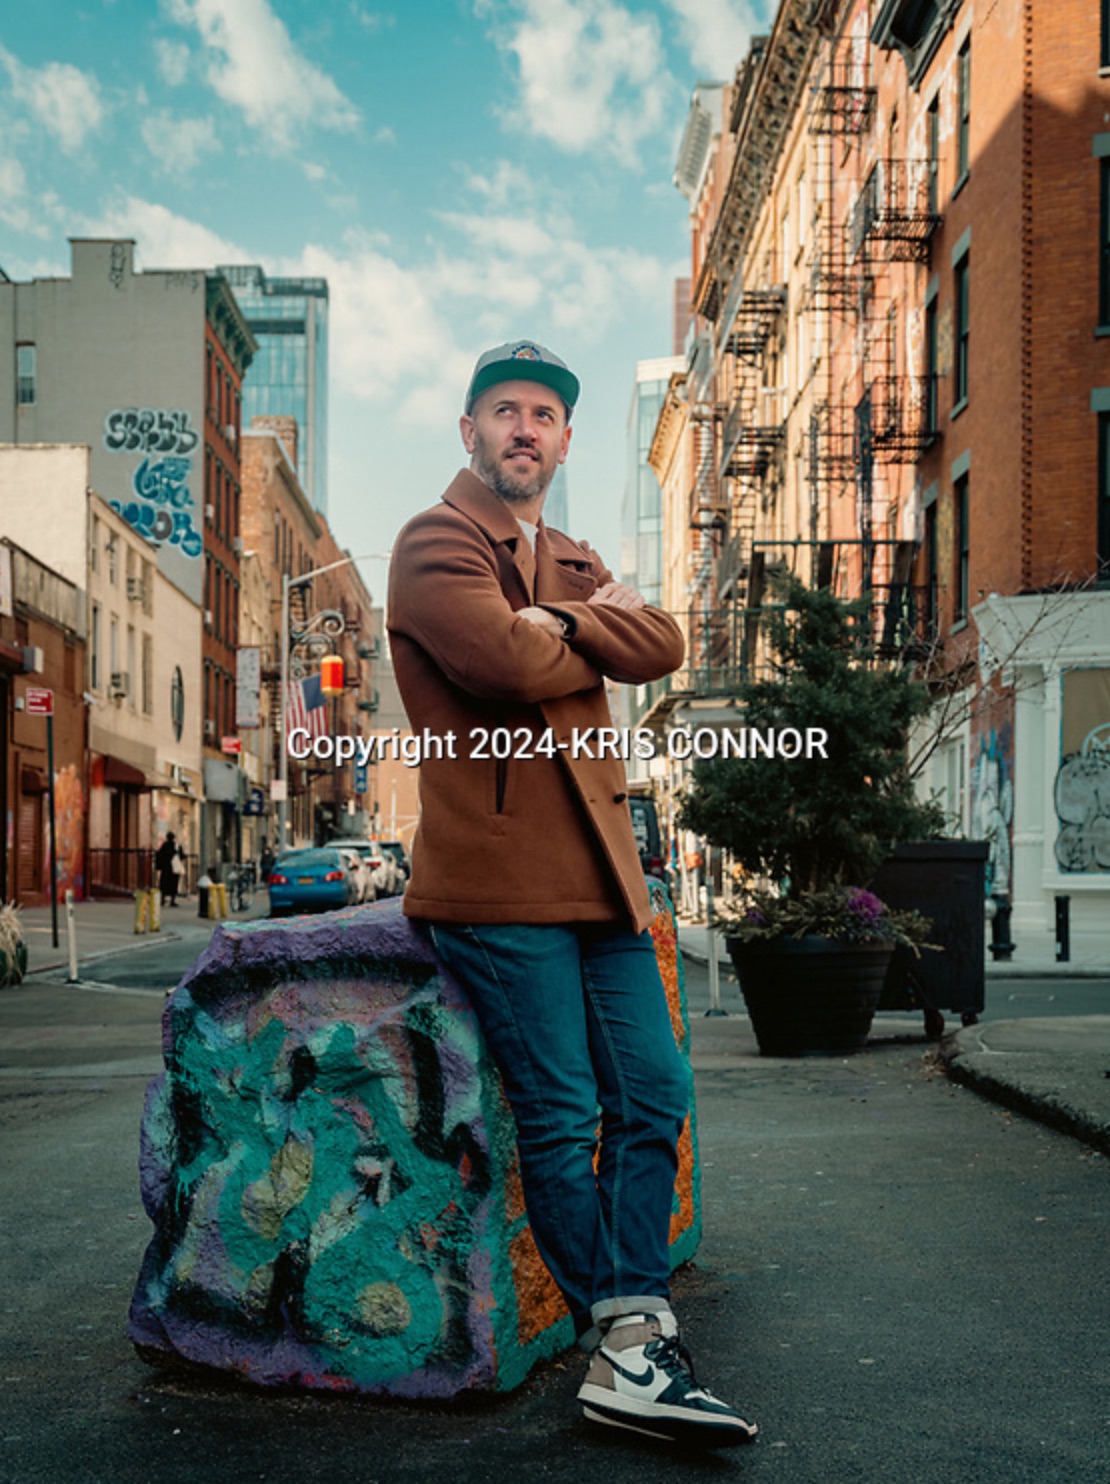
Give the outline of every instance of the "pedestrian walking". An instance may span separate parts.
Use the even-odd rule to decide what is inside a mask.
[[[177,851],[174,832],[168,831],[155,854],[155,866],[158,873],[158,885],[164,902],[171,906],[177,906],[178,876],[175,869]]]
[[[588,740],[611,722],[604,681],[649,683],[681,664],[684,642],[672,619],[614,578],[591,548],[545,526],[541,514],[550,480],[568,453],[579,379],[547,348],[524,340],[482,354],[469,385],[459,429],[470,460],[436,506],[411,520],[394,543],[387,621],[395,671],[412,728],[429,740],[421,767],[421,811],[404,911],[428,922],[439,954],[467,991],[503,1078],[517,1124],[522,1181],[536,1245],[568,1304],[589,1365],[578,1395],[588,1419],[662,1438],[719,1445],[748,1441],[757,1428],[697,1383],[670,1304],[668,1240],[679,1136],[687,1114],[687,1079],[675,1042],[651,938],[649,900],[631,824],[623,763]]]

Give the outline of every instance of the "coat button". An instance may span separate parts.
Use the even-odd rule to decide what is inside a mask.
[[[621,792],[614,795],[613,802],[618,804],[626,801],[627,797],[627,793]]]

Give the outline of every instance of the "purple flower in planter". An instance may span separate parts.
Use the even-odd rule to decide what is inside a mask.
[[[761,927],[766,925],[767,919],[764,913],[754,906],[749,906],[744,913],[744,922],[754,927]]]
[[[874,925],[883,917],[885,910],[883,902],[874,894],[866,890],[858,888],[852,888],[847,891],[845,903],[846,911],[868,925]]]

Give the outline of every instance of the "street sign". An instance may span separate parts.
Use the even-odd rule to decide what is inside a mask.
[[[37,687],[28,687],[24,694],[25,703],[27,714],[32,715],[52,716],[54,711],[53,702],[53,691],[47,688]]]
[[[368,767],[364,764],[355,763],[354,768],[354,779],[353,790],[356,795],[365,794],[368,790]]]
[[[242,751],[242,742],[240,738],[231,736],[226,736],[221,739],[221,750],[224,754],[233,755],[241,755]]]

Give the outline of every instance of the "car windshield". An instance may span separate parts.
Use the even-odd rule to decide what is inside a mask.
[[[277,868],[286,867],[297,867],[324,864],[334,865],[339,853],[333,849],[306,849],[287,854],[280,857],[276,864]]]

